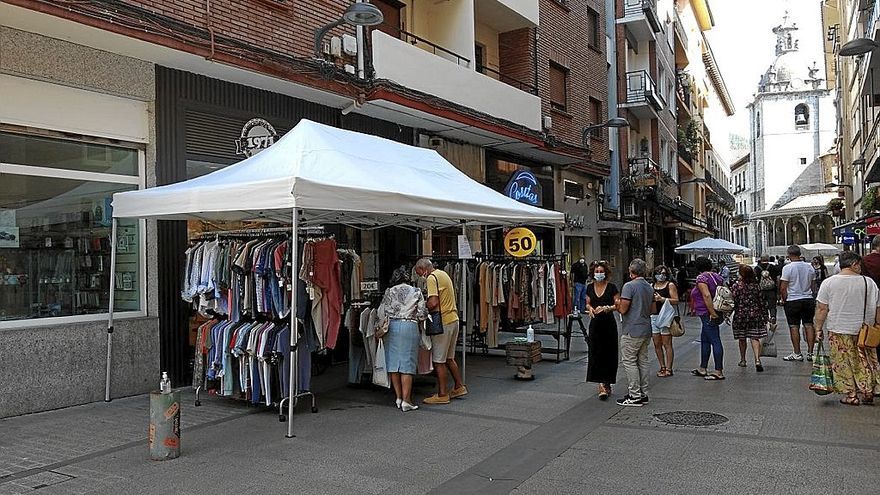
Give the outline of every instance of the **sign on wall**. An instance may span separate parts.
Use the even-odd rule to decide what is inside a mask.
[[[871,217],[866,220],[866,227],[867,235],[876,235],[880,234],[880,217]]]
[[[519,170],[512,175],[504,191],[507,196],[517,201],[525,203],[534,206],[542,206],[542,187],[533,173],[527,170]]]
[[[842,243],[845,245],[852,245],[856,243],[856,234],[851,232],[844,232],[842,235]]]
[[[278,136],[276,131],[272,125],[264,119],[258,118],[254,118],[249,121],[243,126],[240,138],[236,140],[236,154],[250,157],[269,147],[274,143]]]
[[[537,246],[537,240],[535,235],[530,229],[520,227],[509,230],[504,238],[504,248],[507,253],[515,257],[524,257],[533,253]]]

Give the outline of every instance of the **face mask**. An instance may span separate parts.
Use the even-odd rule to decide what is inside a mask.
[[[657,274],[659,275],[655,275],[655,279],[659,282],[661,282],[666,281],[667,277],[665,274]]]
[[[579,261],[581,263],[585,263],[585,258],[580,258]]]
[[[595,280],[599,281],[603,281],[605,278],[605,273],[603,272],[598,272],[594,274],[594,276]]]

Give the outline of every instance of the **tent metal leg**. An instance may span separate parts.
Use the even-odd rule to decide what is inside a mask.
[[[291,345],[289,351],[289,359],[290,365],[288,398],[282,400],[279,406],[279,419],[282,421],[286,420],[283,413],[286,400],[287,410],[287,419],[288,425],[286,438],[294,438],[293,427],[293,418],[299,397],[311,397],[311,409],[313,413],[317,412],[316,399],[311,391],[299,392],[299,364],[298,353],[299,335],[296,315],[298,303],[298,292],[296,288],[298,273],[299,252],[298,247],[299,218],[295,208],[292,215],[291,260],[291,280],[292,288],[290,314]]]
[[[112,339],[114,327],[115,284],[117,245],[117,238],[118,220],[114,217],[111,221],[111,256],[110,279],[110,286],[108,318],[106,356],[105,393],[105,402],[111,401],[111,392],[110,388],[111,384],[112,346]]]
[[[461,264],[462,288],[460,296],[460,305],[463,325],[461,336],[462,354],[461,367],[460,369],[462,382],[466,384],[466,366],[467,344],[468,325],[467,316],[467,260],[460,258]],[[462,223],[462,234],[467,242],[467,233],[466,224]]]

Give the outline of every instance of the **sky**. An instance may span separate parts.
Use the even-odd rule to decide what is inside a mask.
[[[748,137],[749,129],[747,106],[752,100],[761,76],[775,59],[775,47],[776,37],[772,32],[773,27],[780,24],[785,11],[789,10],[799,28],[800,50],[808,49],[815,54],[815,61],[823,68],[823,35],[821,21],[821,0],[708,0],[716,25],[706,34],[736,108],[734,116],[706,123],[711,127],[713,142],[728,164],[739,158],[743,153],[728,151],[728,134],[733,133]]]

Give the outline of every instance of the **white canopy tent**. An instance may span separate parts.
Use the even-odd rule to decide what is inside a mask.
[[[681,254],[748,254],[751,249],[722,239],[707,237],[676,248],[675,252]]]
[[[203,176],[174,184],[136,191],[115,193],[113,199],[112,250],[111,273],[115,276],[117,218],[130,218],[272,221],[290,223],[294,239],[300,228],[315,224],[337,223],[366,229],[390,226],[428,228],[473,225],[529,225],[553,227],[564,227],[564,214],[534,207],[513,200],[471,179],[433,150],[409,146],[385,139],[302,120],[296,127],[269,148],[236,164]],[[297,396],[296,355],[292,346],[288,411],[288,437],[293,437],[293,413]],[[110,401],[110,369],[112,353],[113,310],[115,284],[111,283],[105,399]],[[297,345],[295,311],[291,311],[292,345]],[[292,260],[298,262],[297,243],[292,242]],[[291,308],[297,307],[296,290],[292,295]]]

